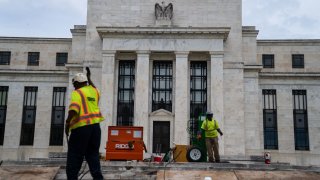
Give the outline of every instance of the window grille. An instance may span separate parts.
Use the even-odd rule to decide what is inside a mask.
[[[3,145],[5,129],[6,120],[7,104],[8,91],[9,87],[7,86],[0,86],[0,145]]]
[[[120,126],[131,126],[133,125],[134,113],[134,101],[135,69],[135,62],[133,61],[119,61],[119,65],[118,86],[118,96],[117,117],[117,125]]]
[[[302,54],[293,54],[292,57],[292,68],[304,68],[304,55]]]
[[[66,62],[67,64],[68,58],[68,53],[57,53],[56,56],[56,66],[65,66]]]
[[[23,110],[22,125],[21,132],[20,145],[33,145],[34,137],[35,122],[36,118],[37,96],[38,87],[25,87],[24,93]]]
[[[59,146],[63,145],[64,122],[65,116],[65,101],[66,91],[66,87],[55,87],[53,88],[52,107],[51,126],[50,136],[50,140],[49,144],[53,146]]]
[[[207,110],[207,62],[205,61],[195,61],[190,63],[190,115],[189,132],[191,133],[190,137],[194,137],[196,134],[198,130],[198,117],[202,114],[204,114]]]
[[[263,54],[262,56],[263,68],[274,68],[274,55],[272,54]]]
[[[29,52],[28,55],[28,65],[31,66],[39,66],[39,61],[40,53],[38,52]]]
[[[9,51],[0,51],[0,65],[9,65],[10,63],[11,56],[11,52]]]
[[[267,149],[278,149],[278,139],[277,120],[277,107],[276,90],[272,89],[264,89],[263,91],[262,89],[263,99],[263,118],[264,138],[264,148]]]
[[[152,111],[155,111],[159,109],[164,109],[168,111],[172,112],[172,61],[154,61],[153,64],[153,70],[152,91]]]
[[[307,105],[307,95],[306,90],[294,90],[292,91],[293,97],[293,107],[294,127],[295,147],[296,150],[309,150],[309,139],[308,126]]]

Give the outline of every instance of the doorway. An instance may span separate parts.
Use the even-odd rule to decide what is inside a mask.
[[[153,124],[153,153],[165,153],[170,150],[170,122],[168,121],[154,121]]]

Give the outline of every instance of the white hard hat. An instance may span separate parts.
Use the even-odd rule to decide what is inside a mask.
[[[78,73],[73,77],[72,82],[74,83],[75,82],[79,82],[80,83],[88,81],[87,76],[83,73]]]

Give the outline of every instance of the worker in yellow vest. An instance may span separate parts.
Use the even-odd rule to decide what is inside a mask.
[[[90,69],[86,68],[87,72],[87,76],[83,73],[78,73],[73,77],[72,82],[75,89],[71,95],[71,101],[69,107],[68,116],[66,120],[65,131],[66,135],[69,136],[69,131],[71,134],[68,143],[67,162],[66,171],[68,180],[78,179],[78,174],[81,168],[82,163],[84,157],[89,165],[90,172],[94,180],[98,180],[103,179],[100,163],[99,152],[101,137],[101,131],[99,123],[104,120],[103,116],[102,116],[98,105],[100,96],[98,91],[95,86],[92,82],[90,76]]]
[[[201,126],[201,128],[204,132],[205,130],[205,139],[207,151],[209,159],[209,162],[215,162],[219,163],[220,161],[219,149],[218,136],[218,131],[221,136],[223,135],[223,134],[219,127],[217,120],[213,119],[213,113],[209,112],[207,112],[206,115],[206,120],[204,120]],[[214,154],[214,159],[213,156],[213,152]],[[197,138],[201,138],[201,135],[200,137]]]

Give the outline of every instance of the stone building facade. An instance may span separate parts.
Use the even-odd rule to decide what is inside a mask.
[[[187,0],[181,1],[173,0],[162,3],[155,0],[124,1],[112,0],[88,0],[87,25],[76,25],[71,30],[72,38],[36,38],[0,37],[0,113],[0,128],[3,141],[0,147],[0,158],[4,160],[24,160],[34,157],[47,157],[49,152],[63,152],[67,149],[63,129],[63,120],[68,108],[69,95],[73,89],[70,82],[74,74],[83,71],[86,66],[91,68],[93,80],[101,92],[100,104],[102,112],[106,119],[101,125],[102,131],[101,152],[104,152],[108,126],[125,125],[144,126],[143,136],[147,149],[152,152],[156,151],[160,143],[162,153],[174,144],[189,144],[191,134],[195,133],[197,117],[203,112],[212,111],[225,135],[220,140],[220,151],[223,156],[232,157],[248,157],[252,155],[262,155],[266,151],[270,151],[274,161],[303,165],[320,165],[320,141],[318,137],[320,133],[320,98],[318,94],[320,87],[320,40],[257,40],[258,31],[252,26],[242,26],[242,1],[236,0],[223,1],[219,0]],[[157,2],[162,8],[155,8]]]

